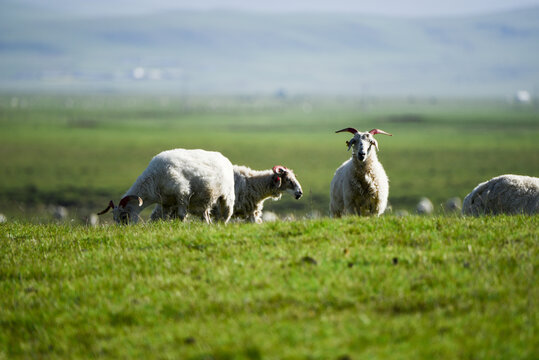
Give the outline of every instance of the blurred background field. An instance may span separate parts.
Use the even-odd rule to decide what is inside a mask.
[[[70,221],[83,222],[87,216],[104,208],[110,199],[118,201],[155,154],[171,148],[198,148],[220,151],[234,163],[247,165],[254,169],[267,169],[278,163],[293,169],[303,185],[305,196],[297,201],[286,195],[278,202],[268,201],[265,208],[281,216],[308,217],[328,216],[329,184],[336,168],[350,156],[345,147],[349,134],[334,134],[335,130],[351,126],[363,130],[379,128],[391,133],[393,137],[378,135],[380,147],[379,157],[390,179],[390,203],[394,212],[401,210],[412,212],[422,196],[432,199],[436,213],[444,213],[444,203],[451,197],[462,198],[479,183],[499,174],[510,173],[539,176],[539,106],[532,102],[524,104],[511,101],[420,98],[401,98],[302,96],[166,96],[112,95],[108,96],[26,95],[0,96],[0,169],[0,209],[7,217],[35,221],[49,221],[57,205],[68,209]]]
[[[380,158],[390,178],[390,203],[395,214],[401,210],[413,212],[421,196],[431,199],[436,213],[442,213],[447,199],[465,196],[480,182],[504,173],[539,176],[539,0],[492,1],[456,0],[450,3],[415,1],[303,1],[242,2],[233,0],[79,1],[3,0],[0,20],[0,212],[10,218],[50,222],[53,213],[77,223],[105,207],[110,199],[117,201],[158,152],[176,147],[218,150],[235,163],[266,170],[279,163],[295,170],[306,195],[298,202],[286,196],[279,202],[267,202],[266,209],[285,217],[328,216],[329,185],[335,169],[349,157],[345,145],[349,134],[334,134],[335,130],[352,126],[364,131],[379,127],[395,136],[379,136]]]

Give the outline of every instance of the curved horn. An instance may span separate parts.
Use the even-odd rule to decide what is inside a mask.
[[[392,136],[392,134],[390,134],[382,130],[378,129],[373,129],[368,132],[373,135],[380,134],[382,134],[390,136]]]
[[[106,213],[107,212],[112,208],[112,209],[114,208],[114,204],[112,200],[109,203],[108,207],[102,211],[97,213],[97,215],[101,215]]]
[[[143,200],[139,197],[135,195],[130,195],[123,197],[120,201],[118,207],[124,207],[130,202],[135,200],[138,201],[138,205],[139,207],[142,206],[143,202]]]
[[[286,167],[279,165],[277,165],[273,167],[272,170],[274,173],[279,175],[284,173],[285,171],[286,173]]]
[[[342,129],[338,131],[334,132],[337,133],[346,131],[354,134],[355,134],[359,132],[357,129],[349,127],[349,128]]]

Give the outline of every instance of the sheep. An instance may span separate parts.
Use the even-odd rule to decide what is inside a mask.
[[[197,215],[207,222],[211,223],[210,211],[215,204],[220,208],[221,220],[227,223],[232,215],[235,197],[233,168],[231,162],[219,152],[200,150],[175,149],[162,152],[155,156],[144,171],[122,198],[116,207],[111,199],[108,207],[97,215],[105,214],[109,209],[113,209],[114,220],[118,223],[136,223],[139,218],[138,214],[146,207],[155,203],[159,203],[151,216],[151,221],[164,218],[173,213],[183,221],[188,213]]]
[[[262,223],[262,211],[264,201],[270,198],[277,200],[281,198],[282,193],[286,191],[293,195],[296,199],[300,199],[303,194],[301,186],[292,170],[280,165],[275,166],[270,170],[256,171],[245,166],[233,165],[234,175],[235,199],[233,217],[246,220],[250,222]]]
[[[416,213],[421,215],[425,215],[432,214],[434,210],[434,207],[431,201],[431,200],[426,197],[421,197],[416,207]]]
[[[256,223],[262,223],[262,211],[264,201],[271,197],[275,200],[279,200],[283,192],[287,191],[297,199],[301,198],[303,192],[300,184],[291,170],[279,165],[275,166],[270,170],[256,171],[244,166],[234,165],[233,168],[234,174],[235,200],[234,205],[233,218]],[[213,213],[219,215],[221,209],[214,207]],[[158,205],[154,212],[158,212],[162,211]],[[176,215],[173,211],[169,216],[174,218]]]
[[[535,214],[539,212],[539,178],[519,175],[505,174],[491,179],[476,186],[474,190],[465,197],[462,208],[462,214],[477,216],[483,214]]]
[[[335,132],[337,133],[346,131],[355,134],[353,138],[346,142],[349,151],[353,147],[352,157],[343,163],[336,171],[330,185],[330,213],[332,217],[340,217],[347,214],[368,215],[381,215],[385,210],[387,205],[389,189],[388,178],[382,165],[377,159],[378,144],[373,136],[377,134],[393,135],[378,129],[374,129],[367,132],[360,132],[353,128],[346,128]]]
[[[446,212],[460,212],[462,208],[462,200],[458,197],[452,197],[445,202],[444,208]]]
[[[66,207],[60,205],[56,206],[52,206],[51,211],[53,218],[59,221],[64,221],[68,219],[69,213],[68,209]]]

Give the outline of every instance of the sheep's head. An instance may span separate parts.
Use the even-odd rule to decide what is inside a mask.
[[[335,132],[337,133],[346,131],[355,135],[351,140],[346,142],[349,151],[353,147],[354,156],[361,162],[365,162],[369,157],[374,150],[378,151],[379,150],[377,142],[373,135],[379,134],[392,135],[382,130],[378,129],[373,129],[367,132],[360,132],[353,128],[346,128]]]
[[[299,182],[296,178],[292,170],[288,169],[285,167],[278,165],[273,167],[273,176],[272,178],[274,186],[278,193],[278,198],[284,190],[292,195],[297,199],[300,199],[303,194],[301,186]]]
[[[102,211],[97,214],[100,215],[107,213],[111,208],[113,211],[113,218],[116,223],[121,224],[137,223],[138,217],[139,209],[142,205],[143,201],[139,196],[129,195],[122,198],[117,206],[115,206],[112,200],[109,203],[108,207]]]

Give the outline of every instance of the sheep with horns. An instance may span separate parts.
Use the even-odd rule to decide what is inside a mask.
[[[330,213],[332,217],[340,217],[344,215],[380,215],[386,210],[389,191],[389,181],[384,169],[377,157],[378,143],[373,136],[377,134],[392,135],[380,129],[373,129],[367,132],[361,132],[353,128],[346,128],[335,132],[351,132],[354,136],[346,143],[348,150],[353,149],[352,157],[344,162],[336,171],[330,185]]]
[[[244,166],[234,165],[235,199],[233,217],[246,220],[251,222],[262,223],[262,211],[264,201],[272,197],[275,200],[279,200],[283,192],[287,192],[299,200],[303,194],[302,188],[293,171],[283,166],[279,165],[274,166],[271,170],[265,170],[257,171]]]
[[[122,198],[116,207],[112,199],[108,207],[97,215],[101,215],[112,209],[114,220],[119,224],[136,223],[139,219],[139,213],[146,207],[154,203],[158,204],[151,215],[151,220],[163,219],[169,217],[177,217],[182,220],[190,213],[198,216],[207,223],[211,222],[210,212],[214,206],[220,209],[220,219],[227,223],[232,214],[234,205],[234,178],[232,164],[227,158],[218,152],[199,150],[175,149],[162,152],[155,156],[144,171]]]

